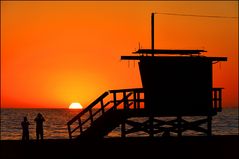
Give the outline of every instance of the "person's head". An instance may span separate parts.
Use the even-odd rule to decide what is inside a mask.
[[[42,118],[42,114],[40,113],[38,113],[37,116],[38,118]]]
[[[25,115],[24,120],[25,121],[27,121],[27,117]]]

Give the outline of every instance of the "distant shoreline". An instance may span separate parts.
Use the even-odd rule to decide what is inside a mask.
[[[55,108],[49,107],[50,108],[42,107],[43,108],[37,107],[21,107],[23,108],[19,107],[1,107],[0,109],[63,109],[80,111],[82,109],[70,109],[67,107],[63,108],[59,107],[53,107]],[[221,109],[229,109],[227,108],[232,109],[239,109],[239,106],[232,106],[228,107],[224,107]]]
[[[220,136],[215,136],[209,137],[203,136],[177,137],[161,138],[134,137],[122,139],[123,138],[107,138],[100,140],[81,140],[55,139],[48,139],[38,143],[36,140],[32,140],[27,143],[25,143],[19,140],[0,140],[1,148],[0,157],[1,159],[12,158],[66,158],[74,157],[83,158],[112,158],[110,159],[119,158],[156,158],[154,157],[171,158],[175,157],[178,158],[211,158],[222,159],[239,158],[239,135],[224,135]]]

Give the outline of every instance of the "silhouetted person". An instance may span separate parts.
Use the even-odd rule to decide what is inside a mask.
[[[28,141],[29,139],[29,127],[30,123],[28,121],[27,117],[24,117],[23,121],[21,122],[22,130],[23,130],[22,133],[22,140],[23,140],[26,141],[24,140]]]
[[[43,139],[43,123],[45,120],[41,113],[38,113],[37,117],[33,120],[36,122],[36,136],[37,140],[39,140],[39,136],[40,136],[42,141]]]

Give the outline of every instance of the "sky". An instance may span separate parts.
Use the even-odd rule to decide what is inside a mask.
[[[189,2],[183,1],[159,1],[155,2],[139,1],[132,2],[128,1],[104,1],[100,2],[86,1],[74,1],[70,2],[64,1],[53,2],[47,1],[40,2],[34,1],[25,2],[9,1],[1,1],[1,107],[20,108],[66,108],[73,102],[79,102],[85,107],[105,91],[113,89],[134,88],[142,87],[137,62],[120,60],[120,56],[130,54],[138,49],[140,44],[141,48],[151,48],[150,16],[152,12],[162,12],[207,15],[215,15],[237,17],[238,13],[238,1],[193,1]],[[238,18],[209,18],[182,16],[174,16],[155,14],[155,49],[202,49],[207,50],[204,56],[222,56],[228,57],[228,61],[218,63],[213,65],[213,87],[223,87],[223,107],[238,107]]]

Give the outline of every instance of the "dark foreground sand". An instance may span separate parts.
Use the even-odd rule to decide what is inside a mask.
[[[22,141],[10,140],[1,140],[0,159],[10,159],[14,158],[18,159],[23,158],[29,158],[33,159],[37,158],[50,158],[54,159],[63,158],[72,158],[87,159],[91,158],[104,159],[112,159],[119,158],[126,159],[133,158],[131,159],[142,158],[148,159],[169,158],[178,158],[205,159],[209,158],[216,159],[239,159],[239,136],[224,136],[202,137],[183,137],[179,138],[175,137],[165,138],[155,138],[151,139],[147,138],[125,138],[127,139],[112,138],[94,141],[86,140],[82,141],[70,140],[44,140],[43,142],[39,142],[32,140],[27,143],[23,143]]]

